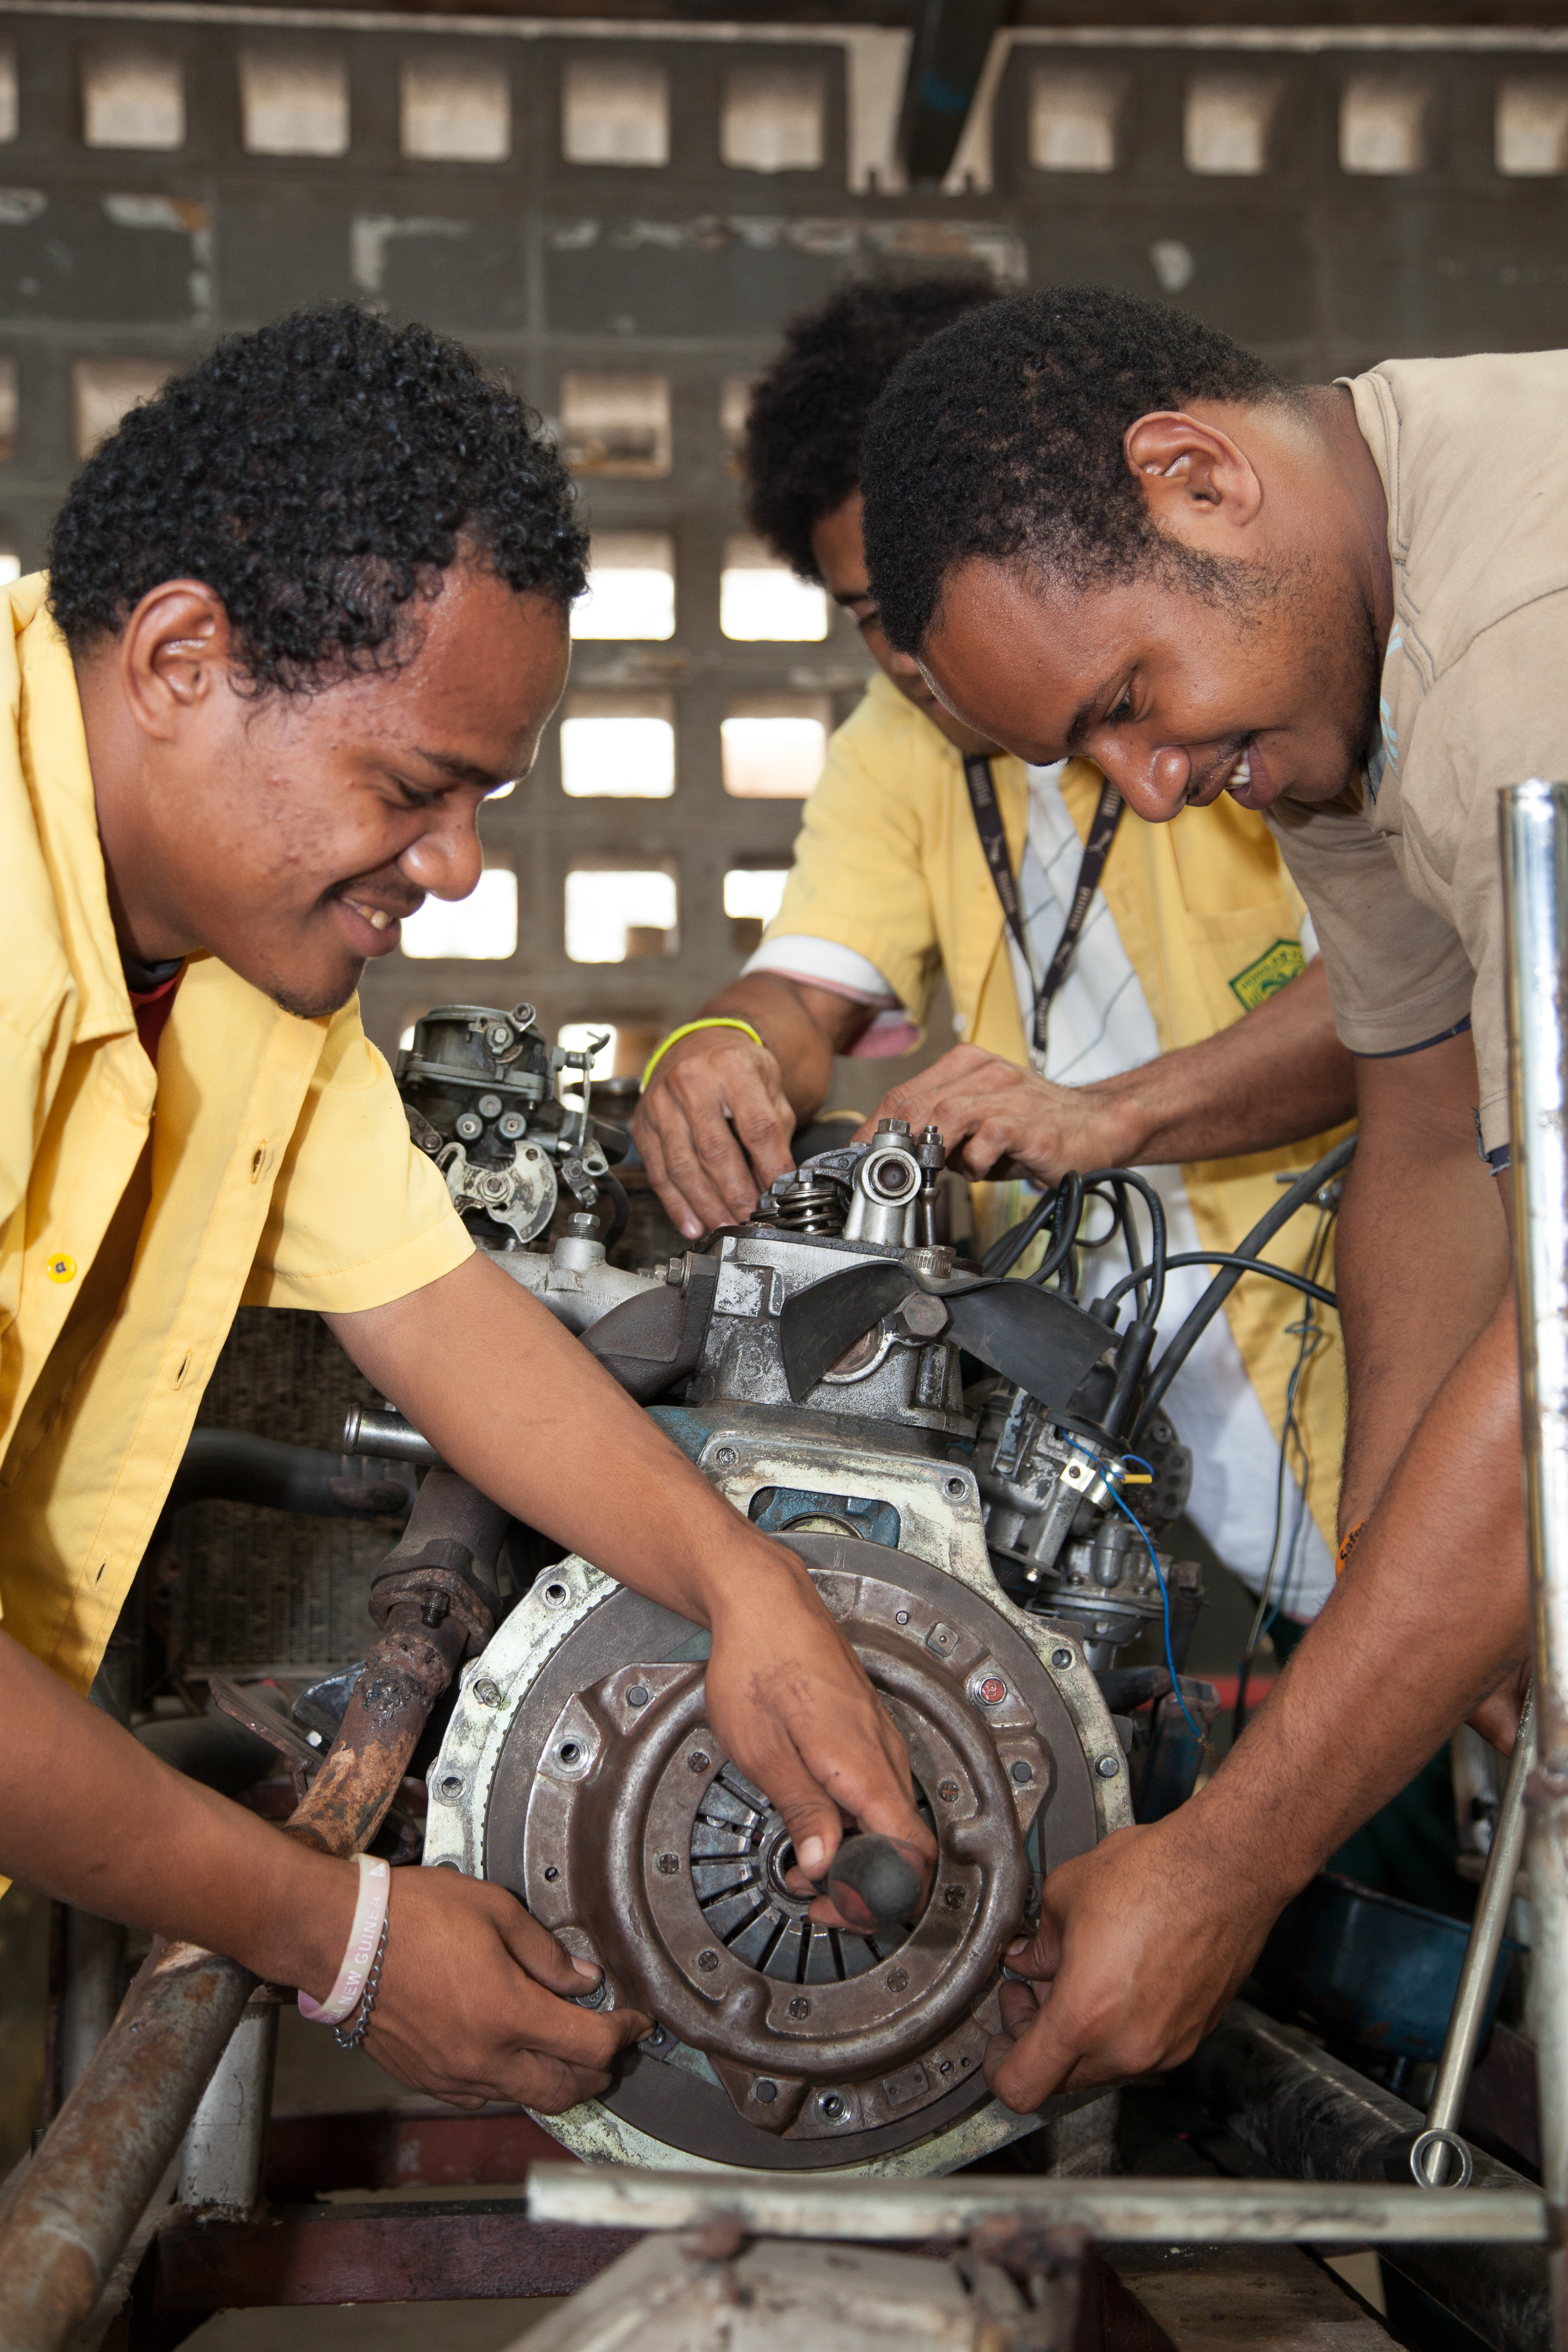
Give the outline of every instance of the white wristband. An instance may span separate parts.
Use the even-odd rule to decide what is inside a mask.
[[[339,1973],[326,2001],[319,2004],[302,1990],[298,1996],[299,2011],[309,2021],[335,2026],[347,2019],[360,2003],[380,1943],[388,1908],[391,1868],[386,1861],[361,1853],[355,1857],[359,1869],[358,1892],[352,1927]]]

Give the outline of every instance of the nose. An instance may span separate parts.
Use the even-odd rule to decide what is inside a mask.
[[[1109,780],[1114,783],[1133,813],[1149,823],[1169,822],[1184,805],[1192,777],[1192,762],[1189,753],[1179,746],[1163,746],[1149,753],[1121,740],[1111,740],[1094,747],[1093,756]]]
[[[397,859],[399,868],[416,888],[444,900],[462,900],[476,888],[484,864],[473,809],[447,805],[433,814],[431,823]]]

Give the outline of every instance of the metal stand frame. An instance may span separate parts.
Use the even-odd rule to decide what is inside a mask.
[[[1563,2252],[1564,2210],[1568,2199],[1568,785],[1531,779],[1502,793],[1500,824],[1507,927],[1516,1262],[1523,1408],[1522,1445],[1534,1626],[1538,1763],[1527,1793],[1533,1952],[1532,2022],[1539,2059],[1543,2181],[1548,2200],[1555,2343],[1568,2341]]]

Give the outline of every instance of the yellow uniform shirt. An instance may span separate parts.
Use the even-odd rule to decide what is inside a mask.
[[[943,971],[965,1041],[1024,1066],[1028,1057],[1003,912],[981,848],[958,751],[887,678],[879,676],[831,743],[827,766],[806,808],[782,905],[770,933],[830,939],[868,959],[922,1024]],[[1302,968],[1299,940],[1305,909],[1262,818],[1226,799],[1158,827],[1123,817],[1101,883],[1125,952],[1142,984],[1164,1052],[1201,1042],[1227,1026]],[[1333,1140],[1326,1136],[1263,1155],[1184,1166],[1184,1180],[1204,1246],[1230,1251],[1279,1198],[1276,1172],[1304,1171]],[[1248,1374],[1278,1438],[1299,1343],[1285,1328],[1297,1316],[1279,1286],[1244,1277],[1225,1309]],[[1310,1504],[1329,1548],[1333,1549],[1343,1422],[1343,1379],[1336,1318],[1325,1318],[1333,1343],[1320,1348],[1296,1402],[1311,1466]],[[998,756],[991,767],[1014,869],[1020,866],[1027,829],[1027,772],[1016,759]],[[1072,761],[1060,787],[1081,836],[1087,835],[1102,781],[1090,762]],[[1313,1221],[1300,1217],[1268,1249],[1275,1262],[1300,1268]]]
[[[212,957],[195,958],[179,983],[153,1069],[138,1039],[110,910],[83,728],[69,653],[45,609],[46,580],[36,574],[0,593],[0,870],[6,879],[0,965],[0,1601],[5,1630],[79,1690],[88,1688],[184,1452],[202,1392],[240,1303],[353,1312],[401,1297],[457,1267],[473,1249],[434,1166],[413,1150],[390,1069],[364,1035],[356,1005],[316,1021],[292,1017]]]

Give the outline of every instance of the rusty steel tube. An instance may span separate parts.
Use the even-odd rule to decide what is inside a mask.
[[[0,2222],[0,2352],[58,2352],[90,2313],[180,2145],[249,1997],[254,1979],[238,1963],[187,1943],[156,1947],[131,1987],[115,2021],[59,2112]],[[425,1724],[463,1657],[469,1632],[455,1614],[428,1624],[432,1610],[411,1598],[390,1607],[383,1637],[369,1651],[337,1738],[286,1830],[324,1853],[346,1856],[362,1850],[381,1825]],[[464,1535],[493,1532],[498,1549],[506,1517],[448,1475],[437,1497]],[[427,1507],[420,1532],[427,1536],[438,1511]]]

